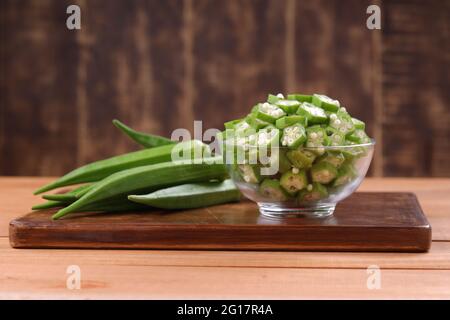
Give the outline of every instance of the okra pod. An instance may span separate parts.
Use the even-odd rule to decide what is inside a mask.
[[[192,184],[187,184],[159,190],[155,192],[145,195],[129,195],[128,199],[135,202],[163,209],[188,209],[197,208],[237,201],[240,199],[240,193],[232,181],[229,179],[222,182],[211,182]]]
[[[149,134],[142,132],[137,131],[133,129],[116,119],[114,119],[113,124],[120,130],[130,138],[137,143],[146,148],[150,148],[157,147],[170,144],[175,144],[176,142],[164,137],[156,135]]]
[[[53,216],[53,219],[57,219],[67,214],[85,209],[89,205],[114,197],[123,198],[130,194],[142,194],[154,191],[161,188],[173,186],[178,184],[210,181],[214,179],[221,180],[227,176],[226,168],[222,163],[222,157],[215,157],[213,158],[203,159],[203,163],[195,163],[184,161],[167,162],[156,164],[132,168],[115,173],[97,183],[93,189],[76,201],[67,207],[60,210]]]
[[[202,142],[195,140],[192,141],[184,142],[177,144],[173,144],[137,151],[94,162],[81,167],[72,171],[55,181],[40,188],[33,193],[35,194],[39,194],[56,188],[80,183],[93,182],[98,181],[112,174],[123,170],[141,166],[165,162],[170,161],[172,156],[172,151],[175,147],[183,149],[187,152],[191,152],[196,148],[202,148],[202,152],[206,146]]]

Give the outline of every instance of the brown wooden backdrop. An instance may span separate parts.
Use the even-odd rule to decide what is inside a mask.
[[[204,127],[220,128],[223,121],[242,116],[255,101],[264,99],[268,92],[323,92],[339,99],[354,114],[368,123],[368,132],[379,141],[371,173],[378,176],[450,176],[449,35],[450,1],[426,0],[391,1],[381,0],[144,0],[1,0],[0,5],[1,47],[0,52],[0,175],[58,175],[80,164],[137,148],[110,124],[115,117],[139,129],[167,135],[177,127],[191,128],[194,119],[204,120]],[[82,11],[82,31],[69,31],[65,25],[68,4],[79,4]],[[382,9],[382,30],[368,30],[366,9],[369,4],[379,4]]]

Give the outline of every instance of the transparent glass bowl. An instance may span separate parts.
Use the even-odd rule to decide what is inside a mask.
[[[328,146],[321,148],[300,148],[296,150],[311,155],[314,159],[309,166],[296,165],[303,168],[295,168],[290,160],[287,164],[293,167],[286,169],[286,157],[280,154],[286,155],[290,150],[284,147],[271,148],[267,153],[267,158],[263,164],[259,161],[235,161],[227,166],[231,177],[244,196],[258,204],[261,214],[268,217],[290,217],[294,216],[315,217],[326,217],[334,213],[336,204],[350,195],[358,188],[365,176],[372,160],[375,143],[372,139],[370,143],[341,146]],[[279,182],[283,172],[305,172],[309,184],[298,192],[290,194],[282,187],[277,190],[277,181]],[[337,171],[337,177],[326,183],[314,183],[312,179],[314,173],[316,177],[323,178],[317,171],[313,173],[312,167],[323,161],[333,163]],[[278,162],[278,170],[269,170],[264,173],[261,169],[270,167],[274,162]],[[265,180],[271,180],[275,186],[274,190],[266,188]]]

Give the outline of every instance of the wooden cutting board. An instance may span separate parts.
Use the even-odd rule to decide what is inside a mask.
[[[74,214],[57,221],[49,220],[55,210],[33,212],[10,222],[10,243],[13,248],[83,248],[180,249],[237,250],[287,250],[310,251],[376,251],[427,252],[431,244],[431,227],[423,213],[415,195],[411,193],[356,193],[339,203],[333,216],[321,219],[305,218],[271,219],[260,216],[256,205],[250,201],[185,211],[167,211],[155,210],[147,212],[113,213],[86,213]]]

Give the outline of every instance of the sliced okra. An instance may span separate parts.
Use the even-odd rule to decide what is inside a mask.
[[[348,135],[352,133],[355,129],[351,116],[346,112],[344,108],[340,108],[336,114],[331,114],[330,116],[329,125],[340,132],[345,135]]]
[[[262,128],[264,128],[270,124],[270,123],[257,118],[256,115],[256,113],[251,113],[250,115],[246,117],[246,121],[254,130],[258,130]]]
[[[338,170],[338,172],[336,178],[333,183],[333,186],[336,187],[346,184],[350,182],[355,178],[357,177],[357,172],[353,165],[351,163],[347,162],[346,161]]]
[[[371,141],[370,139],[364,131],[365,130],[357,129],[351,134],[347,136],[347,140],[351,142],[353,142],[359,144],[369,143]]]
[[[356,118],[352,118],[352,121],[354,125],[355,129],[365,130],[365,123],[362,121]]]
[[[261,181],[260,168],[256,165],[252,165],[244,164],[242,165],[238,165],[239,172],[243,180],[248,183],[252,183],[255,184],[260,182]]]
[[[276,163],[278,166],[278,172],[283,173],[284,173],[291,170],[292,169],[292,165],[288,159],[286,155],[286,150],[281,148],[277,149],[278,152],[271,154],[270,161],[269,165],[271,166]]]
[[[281,140],[281,145],[290,148],[294,149],[302,145],[303,145],[307,138],[305,130],[303,126],[299,124],[295,124],[295,125],[290,126],[283,129],[283,132]]]
[[[331,164],[327,162],[320,162],[313,165],[310,172],[311,174],[311,178],[313,182],[317,182],[323,184],[327,184],[329,183],[336,178],[337,174],[337,171],[336,167]]]
[[[300,102],[312,102],[312,95],[296,94],[289,94],[288,97],[289,100],[296,100]]]
[[[235,119],[237,120],[232,120],[224,123],[225,130],[226,129],[234,130],[235,129],[235,125],[240,122],[244,120],[242,119]]]
[[[288,100],[280,99],[274,104],[277,106],[282,109],[285,113],[290,114],[295,114],[299,107],[301,103],[299,101],[293,100]]]
[[[328,127],[325,129],[328,135],[329,145],[332,146],[341,146],[346,144],[345,138],[346,139],[345,135],[339,131],[331,127]]]
[[[284,98],[283,94],[279,93],[277,95],[269,94],[267,100],[268,103],[272,104],[276,104],[279,100],[283,100]]]
[[[307,138],[305,146],[309,148],[315,148],[311,150],[319,155],[322,155],[325,151],[324,146],[328,145],[329,141],[326,130],[319,125],[316,125],[306,128]]]
[[[329,120],[324,110],[310,103],[306,102],[303,102],[299,107],[297,111],[297,114],[301,115],[307,118],[309,124],[318,124],[325,123]]]
[[[310,167],[314,161],[316,157],[316,156],[313,152],[306,150],[299,149],[295,150],[291,150],[287,151],[286,155],[289,160],[293,166],[299,169],[306,169]]]
[[[332,99],[329,97],[325,95],[318,94],[314,94],[312,97],[312,104],[325,110],[329,112],[336,112],[340,109],[340,105],[339,101]]]
[[[278,119],[287,114],[279,107],[275,105],[266,102],[258,105],[258,107],[255,112],[256,112],[256,118],[266,122],[273,123]]]
[[[277,179],[264,179],[260,186],[259,191],[262,196],[267,197],[273,200],[278,201],[284,201],[288,199],[288,198],[284,190],[281,188],[280,183]]]
[[[322,199],[328,196],[328,192],[326,187],[317,182],[313,182],[313,183],[308,185],[304,190],[300,191],[298,196],[298,200],[301,204],[303,202],[307,202],[316,201]]]
[[[296,124],[300,124],[304,127],[308,126],[307,125],[307,121],[306,117],[298,115],[289,115],[291,116],[286,116],[281,118],[276,121],[275,126],[279,129],[283,129],[289,126]]]
[[[296,168],[292,168],[292,170],[286,172],[281,176],[280,181],[281,186],[289,195],[294,196],[299,191],[303,189],[308,185],[308,181],[306,173],[304,170],[300,170]]]
[[[317,163],[319,163],[324,162],[329,163],[335,167],[335,168],[339,168],[344,162],[346,159],[344,156],[341,152],[331,152],[329,151],[320,157],[317,161]]]
[[[258,131],[257,136],[257,140],[256,142],[258,146],[263,147],[273,146],[277,146],[280,139],[280,130],[273,126],[268,126]]]
[[[358,144],[353,142],[349,141],[348,140],[347,145],[349,145],[341,149],[341,151],[346,159],[351,160],[353,160],[361,157],[367,154],[367,148],[363,146],[359,146],[357,145],[353,147],[348,147],[351,145]]]

